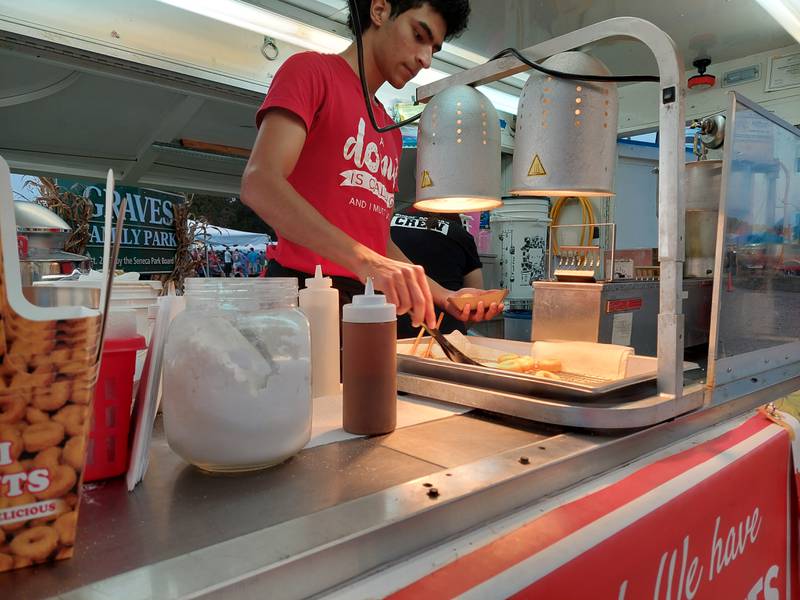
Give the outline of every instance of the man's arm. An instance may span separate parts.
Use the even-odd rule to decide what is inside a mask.
[[[464,287],[471,288],[480,289],[484,289],[484,283],[483,279],[482,268],[479,267],[468,273],[464,277]]]
[[[443,287],[426,275],[425,275],[430,291],[431,289],[433,303],[440,306],[444,305],[446,297],[453,294],[453,292]],[[387,247],[387,256],[392,259],[409,264],[413,264],[393,241],[390,236]]]
[[[385,293],[388,301],[396,305],[398,314],[410,312],[413,323],[418,324],[424,320],[430,327],[435,325],[432,296],[422,268],[385,257],[364,246],[327,221],[315,208],[294,189],[287,179],[295,167],[305,142],[307,133],[302,119],[289,111],[275,108],[267,112],[262,122],[242,180],[241,200],[261,218],[289,240],[327,258],[354,273],[362,282],[371,276],[375,288]]]

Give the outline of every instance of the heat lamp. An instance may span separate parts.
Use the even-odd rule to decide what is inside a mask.
[[[511,194],[522,196],[613,196],[613,182],[616,159],[616,141],[618,114],[618,96],[615,82],[592,82],[554,77],[544,74],[536,74],[529,78],[521,95],[517,124]],[[543,67],[565,73],[610,76],[610,72],[601,61],[582,52],[569,51],[555,55],[542,62]]]
[[[490,210],[502,205],[500,198],[500,131],[498,114],[487,97],[470,86],[459,85],[450,87],[437,94],[425,108],[419,123],[417,160],[415,208],[430,212],[472,212]]]

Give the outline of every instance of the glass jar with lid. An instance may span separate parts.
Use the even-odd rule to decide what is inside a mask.
[[[163,361],[163,403],[165,431],[170,447],[185,460],[205,470],[231,472],[261,469],[281,462],[299,451],[310,439],[312,406],[311,391],[310,334],[308,320],[297,307],[298,281],[294,278],[206,279],[186,279],[186,309],[175,318],[168,332]]]

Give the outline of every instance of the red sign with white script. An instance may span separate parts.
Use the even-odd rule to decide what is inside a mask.
[[[789,501],[791,457],[788,432],[756,416],[735,429],[692,448],[647,465],[615,483],[555,509],[435,571],[394,594],[393,598],[507,597],[545,599],[672,600],[775,600],[787,598],[790,578],[796,577],[796,558],[789,555],[790,515],[793,511]]]
[[[732,464],[687,490],[658,509],[643,516],[632,526],[624,529],[525,590],[523,596],[547,598],[568,596],[550,595],[550,590],[568,590],[576,587],[576,580],[585,582],[573,597],[586,598],[591,589],[594,598],[673,600],[714,599],[786,599],[787,559],[787,487],[779,482],[788,481],[789,458],[788,439],[782,435],[755,449],[739,463]]]
[[[643,305],[643,301],[642,298],[626,298],[628,299],[607,300],[606,313],[627,312],[641,309]]]

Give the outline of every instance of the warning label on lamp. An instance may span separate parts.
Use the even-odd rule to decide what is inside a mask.
[[[528,173],[528,176],[543,176],[547,174],[546,171],[538,154],[536,154],[533,159],[531,166]]]

